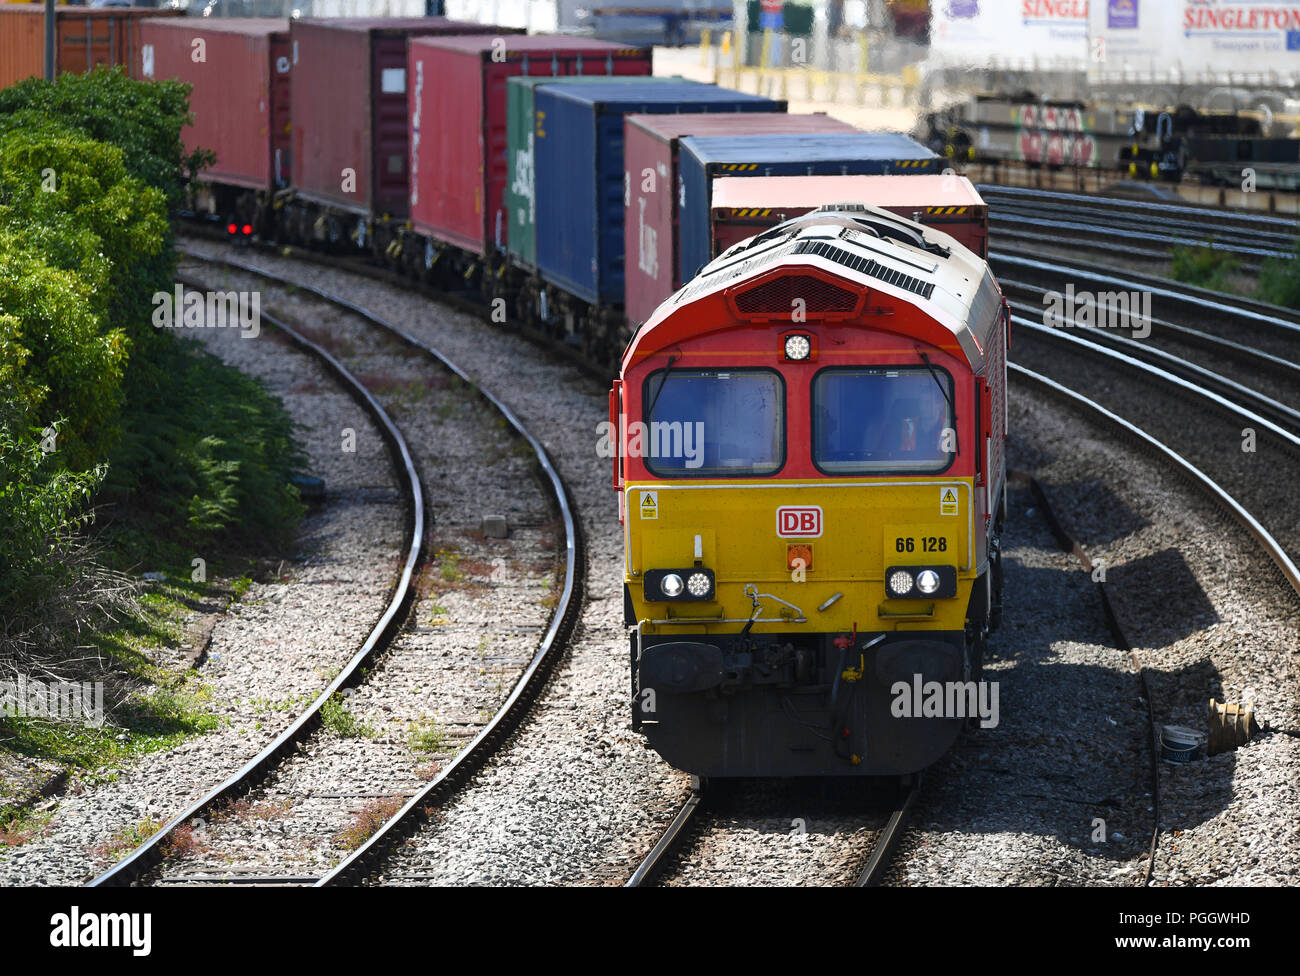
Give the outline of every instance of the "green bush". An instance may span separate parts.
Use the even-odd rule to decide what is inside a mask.
[[[0,133],[0,225],[23,230],[23,245],[42,254],[52,266],[76,272],[89,288],[97,314],[129,336],[133,343],[155,341],[149,323],[150,297],[155,290],[169,289],[174,268],[164,192],[130,175],[122,148],[99,142],[51,123],[44,128]]]
[[[1294,243],[1292,256],[1284,258],[1268,258],[1262,263],[1259,274],[1257,296],[1262,301],[1289,308],[1300,309],[1300,238]]]
[[[5,378],[4,391],[12,397],[21,425],[45,427],[60,419],[66,421],[56,442],[62,462],[73,471],[87,470],[104,459],[117,439],[126,344],[122,329],[103,329],[94,284],[74,272],[52,267],[10,230],[0,229],[0,377]]]
[[[282,545],[291,541],[303,509],[290,482],[305,462],[293,439],[293,423],[281,404],[267,393],[258,381],[226,366],[192,342],[170,338],[166,354],[152,365],[165,382],[138,385],[120,446],[113,454],[104,497],[129,501],[132,522],[136,528],[166,527],[175,543],[193,548],[227,544]],[[145,544],[155,558],[166,558],[160,540]],[[171,554],[174,562],[183,554]]]
[[[1171,253],[1171,276],[1176,280],[1207,289],[1219,291],[1229,291],[1231,277],[1237,272],[1239,261],[1229,252],[1211,247],[1212,239],[1206,245],[1176,246]]]
[[[94,140],[120,147],[129,173],[143,184],[162,190],[167,207],[176,208],[182,200],[185,174],[197,170],[213,153],[199,149],[186,155],[180,136],[181,127],[190,119],[188,101],[190,86],[177,82],[139,82],[128,79],[121,67],[99,67],[85,75],[65,73],[51,83],[34,77],[0,91],[0,132],[45,129],[52,125],[78,130]]]
[[[212,558],[234,543],[260,552],[291,539],[303,509],[289,480],[302,464],[287,412],[261,386],[174,333],[152,328],[152,294],[172,291],[176,263],[168,212],[183,199],[185,179],[213,155],[200,150],[185,156],[179,133],[188,120],[187,85],[129,81],[120,70],[101,69],[85,76],[66,74],[53,82],[32,79],[0,92],[0,456],[0,636],[27,627],[23,648],[54,638],[50,628],[88,619],[82,611],[97,589],[88,583],[99,570],[74,537],[87,523],[90,500],[113,502],[109,561],[136,570],[141,562],[187,564],[197,550]],[[80,610],[61,614],[59,591],[78,594]],[[55,428],[54,453],[41,450],[42,433]]]
[[[0,560],[0,592],[9,608],[26,608],[41,601],[47,593],[66,583],[65,574],[71,571],[61,557],[68,539],[86,523],[86,505],[105,472],[101,466],[87,472],[69,472],[41,448],[42,431],[21,428],[22,406],[11,400],[0,401],[0,541],[4,544]]]

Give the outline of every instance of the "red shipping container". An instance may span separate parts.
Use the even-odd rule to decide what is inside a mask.
[[[95,8],[62,5],[55,7],[55,74],[85,72],[98,65],[124,66],[131,77],[140,78],[141,67],[139,29],[145,18],[180,17],[182,12],[141,8]],[[44,77],[44,4],[0,4],[0,87],[6,87],[28,77]]]
[[[298,19],[291,24],[293,154],[298,192],[305,199],[360,213],[372,212],[405,218],[408,208],[407,37],[443,34],[518,34],[522,29],[459,22],[437,17],[404,18]]]
[[[413,39],[409,46],[411,178],[410,216],[417,231],[481,255],[505,250],[508,221],[504,199],[507,176],[507,79],[512,76],[650,75],[652,66],[652,51],[586,38],[550,35],[510,37],[474,36]]]
[[[830,204],[862,204],[879,207],[948,234],[981,258],[987,258],[988,234],[988,206],[967,178],[954,175],[905,175],[791,176],[717,178],[713,183],[711,217],[712,256],[716,257],[737,243],[789,219]]]
[[[679,138],[691,136],[857,132],[854,126],[823,114],[749,113],[689,114],[673,115],[629,115],[625,120],[625,257],[625,304],[628,321],[635,327],[648,319],[658,306],[682,285],[678,278],[677,226],[680,187],[677,163]]]
[[[257,189],[285,186],[290,182],[289,128],[291,63],[288,20],[275,18],[171,18],[144,21],[141,26],[142,76],[159,80],[178,79],[193,86],[189,105],[195,121],[181,135],[187,149],[204,148],[216,151],[216,164],[204,172],[205,180]]]

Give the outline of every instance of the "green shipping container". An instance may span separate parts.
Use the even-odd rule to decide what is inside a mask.
[[[538,85],[551,83],[570,84],[625,82],[637,83],[656,82],[682,83],[685,79],[680,76],[665,77],[584,75],[562,77],[540,76],[518,76],[509,78],[507,84],[507,181],[505,193],[505,210],[511,217],[506,235],[507,248],[515,264],[530,269],[536,269],[536,195],[534,157],[534,93]]]

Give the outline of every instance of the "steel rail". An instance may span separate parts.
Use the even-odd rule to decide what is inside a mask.
[[[1126,366],[1142,372],[1195,397],[1206,400],[1222,411],[1233,414],[1240,419],[1263,428],[1294,451],[1300,454],[1300,435],[1288,431],[1261,415],[1210,390],[1206,389],[1168,371],[1141,361],[1118,351],[1075,336],[1063,330],[1048,327],[1014,315],[1010,318],[1012,323],[1032,331],[1037,335],[1072,344],[1087,350],[1090,354],[1115,360]]]
[[[1222,353],[1278,374],[1284,374],[1289,379],[1300,383],[1300,364],[1285,359],[1254,347],[1153,316],[1149,319],[1153,329],[1170,333],[1170,337]],[[1000,276],[998,282],[1005,294],[1032,294],[1041,297],[1049,292],[1044,287]],[[1026,307],[1038,310],[1037,306],[1020,303]],[[1019,303],[1012,301],[1013,306]]]
[[[1009,374],[1067,402],[1100,420],[1143,449],[1153,454],[1195,485],[1212,501],[1228,512],[1278,567],[1293,592],[1300,598],[1300,571],[1280,544],[1239,502],[1208,475],[1162,442],[1130,422],[1092,400],[1047,377],[1008,361]],[[1158,744],[1155,738],[1154,706],[1145,672],[1123,633],[1105,590],[1101,589],[1102,599],[1112,630],[1117,636],[1122,650],[1128,650],[1142,684],[1147,705],[1150,741],[1153,760],[1153,828],[1143,885],[1149,885],[1154,871],[1160,831]],[[1078,543],[1071,539],[1060,524],[1041,489],[1036,490],[1054,535],[1066,548],[1066,540],[1087,571],[1091,565]]]
[[[1150,215],[1111,208],[1080,206],[1063,207],[1016,200],[1001,201],[996,197],[986,197],[992,219],[1007,217],[1049,217],[1076,221],[1089,230],[1106,230],[1114,237],[1126,237],[1132,232],[1153,231],[1164,239],[1174,235],[1194,235],[1194,242],[1208,245],[1214,243],[1252,247],[1268,245],[1290,255],[1300,226],[1288,233],[1235,226],[1219,214],[1206,214],[1195,220],[1171,219],[1162,215],[1157,220]],[[1207,239],[1207,234],[1212,235],[1213,241]]]
[[[921,776],[917,773],[896,802],[895,807],[876,841],[870,857],[855,882],[855,887],[877,887],[883,879],[893,854],[901,838],[911,811],[920,792]]]
[[[1097,239],[1089,243],[1104,244],[1114,242],[1126,243],[1134,240],[1169,246],[1194,246],[1205,247],[1218,251],[1255,257],[1285,259],[1292,257],[1292,252],[1243,245],[1229,242],[1172,234],[1159,234],[1128,229],[1117,231],[1102,225],[1029,213],[1021,214],[1009,214],[1004,211],[989,214],[991,230],[999,224],[1055,229],[1072,232],[1076,235],[1088,235]]]
[[[412,577],[424,543],[425,520],[423,488],[409,448],[399,428],[366,387],[329,352],[275,316],[262,311],[261,319],[287,335],[297,346],[314,356],[332,372],[353,397],[378,423],[396,467],[402,476],[402,492],[412,517],[401,571],[385,610],[361,646],[312,704],[267,746],[235,773],[172,819],[126,857],[88,883],[90,887],[118,886],[133,883],[164,858],[164,846],[176,829],[207,812],[221,802],[239,797],[276,767],[292,745],[305,738],[319,726],[321,709],[338,691],[348,685],[399,632],[413,596]],[[200,289],[205,286],[188,276],[176,275],[177,281]]]
[[[1236,381],[1160,349],[1144,345],[1137,340],[1109,332],[1105,328],[1075,327],[1072,320],[1066,320],[1080,333],[1095,337],[1091,340],[1100,347],[1112,346],[1127,359],[1160,368],[1149,360],[1156,360],[1172,375],[1206,385],[1199,387],[1205,391],[1216,387],[1220,392],[1251,402],[1254,410],[1262,411],[1295,426],[1288,433],[1295,434],[1300,431],[1300,412]],[[1016,314],[1012,319],[1016,324],[1055,334],[1059,331],[1037,323]],[[1032,307],[1014,300],[1010,306],[1023,311],[1034,311]],[[1070,338],[1077,340],[1080,336],[1069,333]],[[1294,445],[1300,450],[1300,440]],[[1286,430],[1279,425],[1277,430]]]
[[[396,337],[458,377],[502,415],[514,431],[531,447],[564,526],[565,544],[564,585],[545,636],[503,704],[467,746],[366,841],[316,883],[320,887],[359,882],[380,863],[387,851],[427,818],[426,809],[443,802],[475,773],[518,727],[568,645],[581,607],[581,585],[583,574],[580,528],[565,484],[544,446],[524,425],[513,410],[438,349],[357,304],[317,287],[289,280],[257,266],[234,260],[204,258],[312,295],[348,311]]]
[[[702,791],[693,788],[673,819],[649,853],[641,862],[623,887],[627,888],[646,887],[652,885],[664,867],[670,853],[675,850],[684,838],[688,828],[694,821],[704,800]]]
[[[1289,338],[1300,338],[1300,312],[1185,284],[1170,279],[1103,264],[1069,265],[1028,257],[1013,252],[993,250],[989,254],[989,263],[995,265],[1011,265],[1056,276],[1102,282],[1131,289],[1150,291],[1155,296],[1190,307],[1202,315],[1209,310],[1240,321],[1285,334]]]
[[[975,186],[981,195],[1019,197],[1040,200],[1057,200],[1064,204],[1081,204],[1105,207],[1124,211],[1148,213],[1154,216],[1176,215],[1190,217],[1203,220],[1207,218],[1257,224],[1276,228],[1278,233],[1300,234],[1300,221],[1244,212],[1178,204],[1165,204],[1103,195],[1083,194],[998,184],[979,183]]]

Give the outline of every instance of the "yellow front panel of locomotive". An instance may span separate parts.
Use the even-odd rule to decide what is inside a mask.
[[[747,618],[753,607],[743,588],[747,583],[799,607],[808,624],[759,624],[755,630],[845,631],[856,621],[860,629],[961,629],[974,570],[971,534],[971,480],[901,481],[882,479],[869,482],[741,482],[632,484],[627,487],[627,579],[639,620],[663,620],[673,616]],[[640,579],[645,570],[692,567],[698,551],[700,563],[717,574],[717,601],[710,604],[646,602]],[[884,590],[884,569],[893,565],[952,565],[959,571],[959,596],[936,601],[887,601]],[[798,616],[770,601],[770,615]],[[837,593],[842,594],[825,611],[816,609]],[[809,558],[803,567],[792,563],[792,555]],[[735,631],[739,624],[713,627],[715,631]],[[658,632],[671,632],[672,625],[662,625]]]

